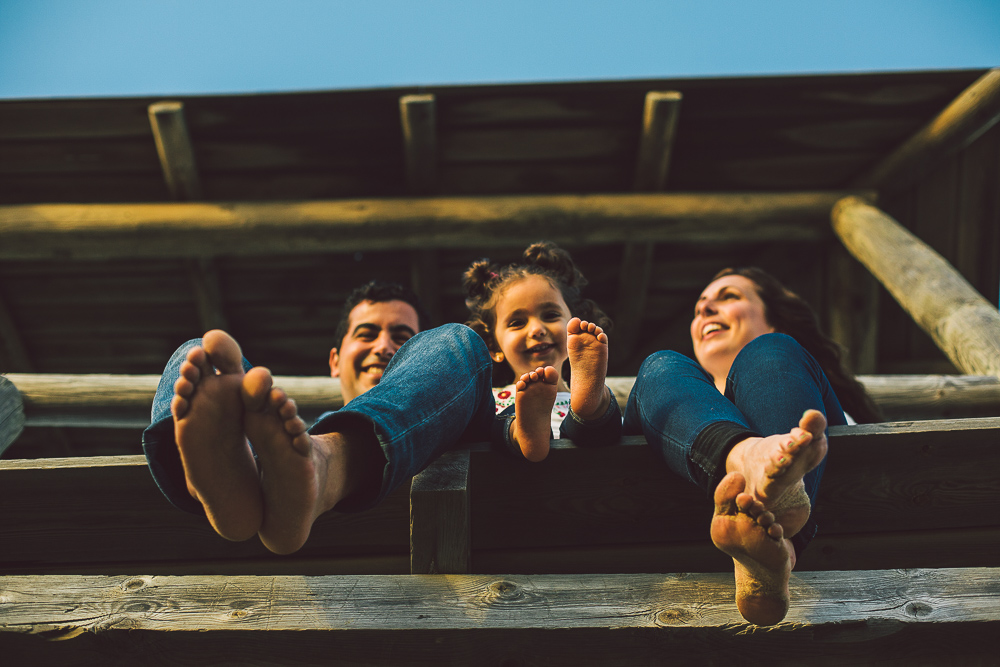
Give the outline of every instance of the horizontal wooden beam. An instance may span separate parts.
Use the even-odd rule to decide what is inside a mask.
[[[296,665],[357,664],[467,665],[488,659],[488,664],[520,664],[526,655],[539,664],[654,664],[669,653],[672,664],[705,664],[706,651],[726,662],[766,654],[771,665],[856,663],[860,654],[879,664],[987,664],[996,658],[992,646],[981,638],[1000,628],[1000,598],[996,594],[997,568],[794,573],[790,587],[793,605],[784,622],[773,631],[758,630],[743,621],[734,607],[732,574],[545,575],[533,576],[442,575],[289,577],[137,576],[0,576],[0,651],[11,664],[56,663],[106,666],[111,655],[117,664],[166,664],[182,654],[191,665],[228,663]]]
[[[54,374],[34,374],[12,373],[5,376],[17,386],[23,396],[26,426],[42,426],[143,428],[148,425],[150,408],[159,379],[158,375]],[[1000,416],[1000,379],[994,376],[937,375],[858,376],[862,383],[890,419],[923,419]],[[307,419],[343,406],[339,380],[335,378],[277,376],[275,382],[295,398],[301,414]],[[634,383],[634,377],[610,377],[607,381],[623,410]]]
[[[1000,67],[988,71],[964,91],[929,123],[879,163],[855,179],[851,185],[861,188],[876,188],[880,190],[897,190],[916,182],[949,155],[969,145],[1000,120]]]
[[[717,242],[816,241],[830,238],[829,211],[834,203],[851,192],[798,192],[788,193],[643,194],[573,195],[270,202],[119,204],[43,204],[0,207],[0,259],[43,259],[141,257],[191,257],[318,252],[345,252],[394,249],[523,246],[527,240],[545,238],[568,246],[632,241]],[[867,197],[871,192],[854,192]]]
[[[832,212],[833,228],[847,249],[868,269],[955,365],[963,373],[1000,376],[1000,313],[996,307],[979,294],[973,286],[938,253],[881,210],[854,197],[849,197],[837,203]]]

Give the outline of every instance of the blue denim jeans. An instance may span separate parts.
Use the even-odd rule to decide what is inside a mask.
[[[419,472],[443,452],[459,444],[490,440],[494,421],[495,405],[491,390],[492,361],[483,340],[469,328],[455,323],[416,334],[392,356],[379,384],[336,411],[324,413],[308,432],[314,434],[325,434],[345,427],[371,429],[373,446],[380,445],[386,460],[380,488],[360,499],[348,498],[337,506],[338,510],[355,511],[375,505],[393,490]],[[200,338],[183,344],[170,358],[159,383],[152,407],[151,424],[143,433],[143,446],[152,476],[165,496],[178,508],[194,513],[203,514],[203,508],[188,492],[174,435],[170,404],[181,364],[191,348],[201,344]],[[243,367],[247,370],[253,366],[244,358]]]
[[[773,333],[760,336],[746,345],[736,357],[727,379],[725,395],[719,393],[711,376],[698,363],[679,353],[665,350],[651,355],[642,364],[626,408],[624,423],[625,434],[643,434],[651,446],[658,449],[673,472],[703,488],[710,496],[725,474],[725,459],[731,447],[746,437],[788,432],[797,425],[804,411],[811,408],[822,412],[830,425],[846,424],[843,411],[824,373],[815,359],[792,338],[783,334]],[[814,505],[826,459],[804,478],[806,492]],[[811,519],[793,541],[798,553],[815,534],[816,524]]]

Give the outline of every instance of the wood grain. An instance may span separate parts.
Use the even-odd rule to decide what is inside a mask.
[[[410,491],[410,546],[412,574],[464,574],[471,571],[470,505],[469,482],[470,462],[468,449],[446,453],[413,478]]]

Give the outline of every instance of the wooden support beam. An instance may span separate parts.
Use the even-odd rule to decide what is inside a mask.
[[[158,375],[114,375],[32,374],[12,373],[5,375],[22,393],[27,427],[40,427],[143,428],[149,424],[149,410],[159,379]],[[884,376],[858,376],[861,382],[890,419],[925,419],[1000,416],[1000,380],[995,376],[900,375]],[[307,422],[323,413],[344,406],[338,379],[326,377],[300,377],[278,376],[274,382],[295,398],[300,413]],[[607,381],[623,410],[634,383],[634,377],[609,377]]]
[[[202,190],[198,176],[194,153],[185,118],[183,101],[164,101],[151,104],[148,109],[149,119],[161,165],[168,188],[174,199],[181,201],[202,199]]]
[[[976,291],[946,260],[881,210],[850,196],[837,203],[832,210],[833,227],[845,246],[882,284],[955,365],[964,373],[1000,376],[1000,312]]]
[[[649,91],[645,98],[641,137],[633,189],[637,191],[662,191],[666,183],[682,98],[682,93],[675,91]]]
[[[927,125],[871,169],[854,179],[853,186],[861,188],[876,188],[882,191],[900,189],[916,182],[945,158],[969,145],[1000,120],[1000,67],[988,71],[964,91]]]
[[[641,323],[646,315],[646,303],[653,263],[655,246],[650,243],[625,243],[617,293],[613,335],[614,348],[623,351],[633,350],[638,342]]]
[[[0,259],[38,259],[148,257],[212,257],[224,246],[231,255],[372,251],[389,249],[522,247],[527,239],[545,238],[559,243],[578,245],[631,242],[640,237],[647,242],[765,242],[771,240],[812,242],[831,238],[828,213],[835,202],[851,192],[558,195],[455,198],[344,200],[252,203],[66,204],[0,206]]]
[[[435,97],[432,93],[420,95],[407,95],[400,98],[400,111],[404,145],[407,189],[411,195],[426,195],[434,193],[437,189],[437,150]]]
[[[23,430],[25,421],[22,397],[16,386],[4,376],[0,375],[0,456],[18,438]]]
[[[440,253],[435,249],[429,248],[414,250],[411,262],[411,284],[421,303],[434,325],[442,322],[440,270]]]
[[[471,572],[471,551],[469,487],[470,453],[467,449],[445,453],[412,479],[410,494],[411,574],[462,574]]]
[[[223,308],[222,293],[217,267],[214,259],[202,257],[188,260],[187,265],[189,278],[194,292],[202,331],[208,331],[214,329],[230,330]]]
[[[32,373],[34,368],[26,349],[21,336],[12,316],[1,294],[0,297],[0,344],[6,349],[6,357],[9,367],[0,370],[7,372]]]
[[[0,576],[0,651],[11,664],[174,664],[181,655],[188,665],[243,664],[322,665],[334,663],[413,665],[521,664],[528,655],[532,663],[551,665],[611,664],[654,664],[668,654],[672,665],[704,665],[708,654],[727,664],[766,654],[768,665],[857,664],[901,665],[924,664],[991,664],[996,652],[983,638],[1000,628],[1000,600],[995,591],[999,570],[991,568],[793,573],[791,585],[792,608],[783,623],[770,632],[746,624],[735,609],[732,574],[367,576],[283,577],[141,576]]]
[[[828,254],[828,264],[826,268],[828,315],[828,331],[833,340],[845,348],[847,355],[847,366],[854,374],[872,374],[877,370],[877,343],[879,324],[879,285],[872,275],[841,246],[833,246]]]

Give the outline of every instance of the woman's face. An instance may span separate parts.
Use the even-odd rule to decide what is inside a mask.
[[[749,342],[762,334],[774,332],[774,328],[766,321],[764,304],[758,294],[755,283],[749,279],[738,275],[728,275],[715,280],[706,287],[697,301],[690,331],[696,357],[700,364],[718,381],[720,377],[724,380],[739,351]]]

